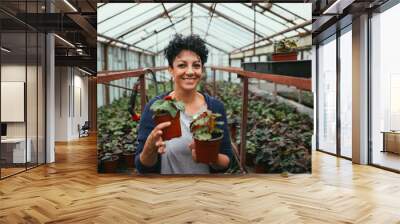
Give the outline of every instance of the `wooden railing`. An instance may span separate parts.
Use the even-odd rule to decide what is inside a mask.
[[[241,76],[241,77],[252,78],[269,81],[278,84],[286,85],[295,87],[298,89],[302,90],[311,91],[312,86],[311,85],[311,79],[303,78],[288,76],[273,74],[262,73],[256,72],[246,71],[241,68],[235,67],[222,67],[212,66],[210,67],[212,71],[219,70],[237,74]]]
[[[145,75],[148,73],[154,73],[158,71],[166,70],[169,67],[155,67],[153,68],[141,68],[133,70],[125,71],[107,71],[99,72],[97,75],[97,83],[100,84],[106,84],[110,85],[109,82],[130,77],[138,77],[140,82],[140,86],[141,108],[141,112],[143,112],[146,103],[145,82]]]

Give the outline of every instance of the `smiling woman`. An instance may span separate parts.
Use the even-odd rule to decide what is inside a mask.
[[[228,167],[232,156],[232,152],[224,106],[220,101],[206,94],[197,91],[197,87],[203,75],[204,65],[207,61],[208,51],[203,40],[197,35],[184,36],[180,35],[176,35],[166,48],[164,53],[168,61],[169,66],[168,70],[173,79],[174,85],[173,91],[159,95],[150,101],[145,107],[140,123],[138,138],[139,145],[136,151],[136,168],[141,173],[182,174],[208,174],[211,170],[225,171]],[[216,161],[207,164],[199,162],[196,157],[196,149],[190,129],[190,124],[196,115],[203,113],[208,110],[223,115],[218,118],[223,132],[223,136]],[[168,140],[162,140],[163,132],[166,132],[171,124],[169,121],[155,124],[153,117],[154,113],[151,109],[152,103],[168,99],[172,99],[184,103],[184,110],[179,112],[179,120],[182,132],[181,136]]]

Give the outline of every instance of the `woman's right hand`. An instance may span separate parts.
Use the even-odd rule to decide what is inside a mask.
[[[143,164],[149,166],[153,166],[157,161],[157,153],[164,153],[165,151],[165,143],[162,138],[163,129],[171,125],[171,122],[165,122],[158,124],[151,132],[148,136],[148,137],[145,143],[144,148],[141,154],[140,155],[140,159]]]
[[[165,143],[162,138],[163,130],[165,128],[171,125],[171,122],[165,122],[158,124],[152,131],[149,135],[146,141],[145,145],[148,145],[151,149],[152,152],[158,151],[156,152],[160,153],[164,153],[165,151]]]

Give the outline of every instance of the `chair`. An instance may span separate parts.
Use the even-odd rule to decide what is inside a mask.
[[[89,134],[90,124],[89,126],[89,121],[85,121],[85,122],[82,126],[81,128],[79,124],[78,126],[79,138],[83,137],[87,137]]]

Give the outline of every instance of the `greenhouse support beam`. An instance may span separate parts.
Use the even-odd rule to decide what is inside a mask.
[[[283,16],[278,13],[274,12],[270,9],[263,6],[258,3],[256,3],[258,7],[262,8],[264,10],[269,12],[275,16],[276,16],[286,21],[287,22],[292,24],[293,25],[297,25],[296,23],[291,20],[290,20]],[[307,32],[311,32],[303,27],[300,28]]]
[[[240,27],[252,33],[253,33],[253,29],[238,21],[216,10],[212,10],[212,8],[205,5],[201,3],[195,3],[197,4],[203,8],[207,9],[209,12],[213,12],[217,15]],[[264,34],[256,33],[256,35],[262,38],[266,37],[263,35]]]
[[[180,20],[165,27],[159,30],[155,30],[148,35],[133,43],[131,44],[134,45],[135,45],[151,37],[155,34],[158,34],[166,30],[171,27],[172,27],[176,28],[173,26],[187,19],[187,17],[185,17]]]
[[[256,10],[257,13],[267,18],[268,19],[280,24],[281,25],[286,26],[284,27],[289,27],[289,26],[281,21],[279,21],[279,20],[265,14]],[[248,3],[241,3],[245,6],[251,9],[252,9],[252,6],[248,5]]]
[[[144,109],[146,104],[146,88],[145,84],[146,86],[145,77],[145,73],[139,76],[141,77],[139,77],[140,83],[140,89],[141,105],[141,113],[143,114]]]
[[[165,3],[161,3],[164,10],[165,14],[168,18],[171,24],[172,24],[176,34],[177,32],[177,31],[171,18],[164,4]]]
[[[212,71],[213,79],[213,96],[216,96],[216,70],[214,70]]]
[[[293,12],[289,10],[284,7],[280,6],[279,4],[273,3],[272,3],[274,6],[279,8],[287,12],[296,17],[305,21],[307,21],[307,19],[306,19],[303,17],[302,17],[296,13]]]
[[[136,3],[136,5],[133,5],[113,15],[99,22],[98,22],[97,26],[98,26],[103,23],[123,13],[139,5],[139,3]]]
[[[207,27],[206,32],[203,39],[206,40],[206,38],[208,34],[212,19],[214,15],[214,13],[217,3],[213,3],[212,7],[211,5],[211,11],[212,9],[210,19]]]
[[[233,48],[235,48],[237,47],[233,45],[224,39],[214,35],[210,34],[207,35],[217,40],[223,42],[227,42],[224,44],[226,44]],[[227,54],[229,54],[228,50],[224,50],[219,47],[215,46],[216,45],[208,44],[212,47],[216,48],[216,49],[221,51]],[[204,33],[205,33],[207,32],[203,30],[200,28],[196,27],[195,29]],[[204,38],[205,42],[208,42],[205,40]]]
[[[144,49],[120,40],[115,39],[111,37],[106,36],[102,34],[97,34],[97,36],[105,39],[109,40],[109,42],[105,42],[104,41],[105,45],[112,46],[112,42],[120,43],[121,44],[126,45],[129,49],[129,47],[136,48],[144,53],[151,55],[154,55],[155,53],[149,50]]]
[[[119,39],[132,32],[140,28],[153,22],[159,18],[160,18],[166,14],[166,13],[170,13],[180,8],[186,4],[187,3],[184,3],[177,5],[173,7],[165,12],[163,12],[152,17],[133,27],[127,31],[123,32],[123,33],[118,35],[115,39]]]
[[[205,41],[205,44],[210,46],[211,47],[212,47],[226,54],[228,54],[230,53],[226,50],[221,49],[221,48],[216,46],[212,44],[207,41]]]
[[[246,139],[247,129],[248,109],[248,78],[244,76],[242,76],[243,87],[242,96],[243,101],[242,102],[242,111],[241,128],[241,132],[240,151],[240,162],[243,168],[245,166],[246,160]]]
[[[105,45],[103,49],[104,61],[103,68],[106,72],[108,70],[109,66],[108,48],[110,46],[106,45]],[[105,106],[110,104],[110,90],[108,86],[105,86],[104,91]]]
[[[264,41],[269,40],[275,37],[283,34],[297,29],[312,24],[312,21],[310,20],[292,27],[288,28],[284,30],[269,36],[262,39],[257,40],[256,43],[258,43]],[[251,43],[251,44],[246,45],[240,48],[234,50],[230,53],[235,53],[239,52],[244,49],[248,47],[253,45],[255,43]]]

